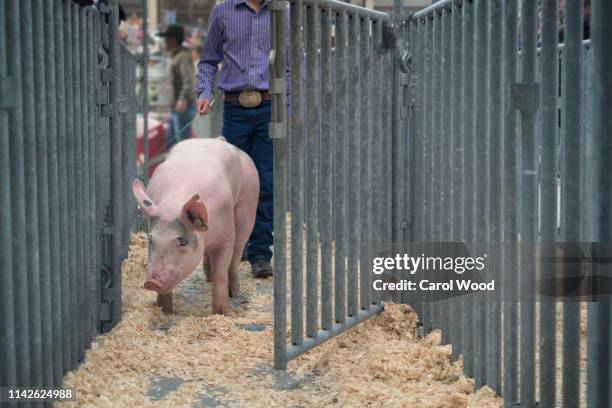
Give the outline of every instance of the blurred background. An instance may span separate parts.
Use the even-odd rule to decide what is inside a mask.
[[[141,63],[137,72],[137,93],[141,108],[138,115],[138,157],[140,166],[144,165],[144,147],[145,121],[148,132],[147,149],[150,160],[149,174],[155,169],[157,163],[161,162],[165,155],[165,143],[170,111],[167,95],[167,56],[165,52],[163,39],[154,35],[170,24],[181,24],[185,31],[185,41],[183,45],[191,50],[195,67],[202,48],[206,41],[209,15],[217,0],[119,0],[127,19],[121,22],[119,29],[120,40],[138,57]],[[211,114],[203,118],[197,118],[193,124],[193,137],[213,137],[221,135],[222,109],[222,94],[217,90],[214,104]],[[393,7],[393,0],[354,0],[350,3],[381,11],[390,12]],[[143,81],[144,51],[143,47],[144,31],[143,16],[146,4],[148,42],[147,69],[147,80]],[[403,0],[407,12],[414,12],[432,4],[432,0]],[[145,95],[148,103],[144,109],[144,101]],[[142,114],[147,111],[147,120]],[[146,81],[147,93],[143,89]]]

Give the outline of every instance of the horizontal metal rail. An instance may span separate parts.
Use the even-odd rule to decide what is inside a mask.
[[[350,16],[356,16],[373,20],[379,20],[385,22],[390,22],[391,18],[389,14],[366,8],[349,3],[337,0],[300,0],[301,3],[310,6],[317,6],[320,10],[327,9],[331,10],[337,13],[345,12]],[[293,4],[296,1],[292,1]]]

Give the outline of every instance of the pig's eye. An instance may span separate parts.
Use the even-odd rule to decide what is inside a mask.
[[[183,247],[188,245],[188,241],[185,239],[181,237],[180,237],[176,240],[178,240],[178,245],[179,247]]]

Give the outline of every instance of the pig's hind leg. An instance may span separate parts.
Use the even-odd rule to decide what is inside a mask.
[[[207,282],[211,282],[213,281],[212,276],[212,272],[211,268],[210,259],[207,253],[204,253],[202,265],[206,278]]]
[[[243,204],[239,204],[235,209],[235,241],[232,259],[228,272],[230,296],[234,298],[238,296],[240,285],[240,272],[239,268],[243,253],[253,227],[252,223],[249,223],[249,212],[253,212],[251,208]]]

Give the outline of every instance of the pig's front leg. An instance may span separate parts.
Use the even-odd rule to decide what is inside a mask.
[[[212,300],[212,308],[214,313],[219,314],[226,314],[228,306],[228,296],[229,292],[228,285],[228,271],[232,257],[233,251],[233,247],[228,248],[221,248],[211,251],[209,255],[211,269],[213,289]]]
[[[162,294],[158,294],[157,297],[157,306],[161,306],[162,310],[165,314],[172,314],[173,312],[173,296],[172,292],[168,292],[170,293]]]
[[[208,282],[212,282],[212,275],[210,261],[209,257],[207,253],[205,253],[203,257],[203,270],[204,270],[207,281]]]

